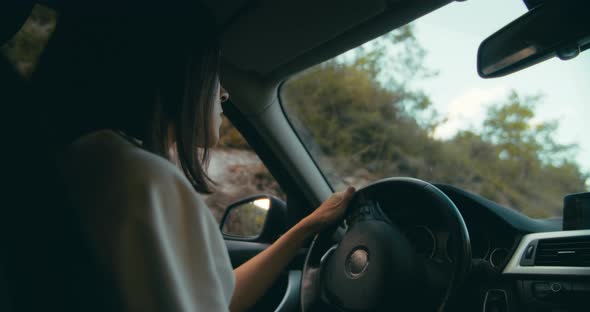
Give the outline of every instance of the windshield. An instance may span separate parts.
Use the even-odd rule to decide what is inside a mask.
[[[590,53],[583,53],[575,59],[565,62],[555,58],[505,77],[494,79],[480,79],[476,70],[477,48],[483,39],[524,13],[526,9],[522,1],[498,0],[452,3],[407,25],[303,72],[288,80],[281,88],[281,102],[293,126],[334,189],[338,190],[347,185],[360,187],[378,179],[395,176],[410,176],[436,183],[445,183],[460,187],[537,218],[561,216],[564,195],[587,190],[590,165],[590,138],[585,134],[590,88]]]

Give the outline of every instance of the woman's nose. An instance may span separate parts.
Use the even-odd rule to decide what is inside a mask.
[[[223,103],[230,99],[228,98],[230,97],[228,92],[221,86],[220,89],[220,99],[221,103]]]

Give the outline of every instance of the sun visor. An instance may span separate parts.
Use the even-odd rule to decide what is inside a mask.
[[[382,0],[349,1],[337,0],[327,0],[323,1],[311,0],[285,1],[268,0],[262,1],[254,7],[240,15],[225,31],[222,35],[221,41],[224,57],[246,70],[254,70],[260,73],[267,73],[279,66],[352,28],[382,13],[387,9],[388,1]]]
[[[291,74],[324,61],[386,33],[438,8],[447,4],[453,0],[327,0],[321,1],[311,0],[289,1],[268,0],[259,2],[254,6],[240,13],[223,31],[220,38],[224,59],[242,70],[251,71],[270,80],[280,80]]]

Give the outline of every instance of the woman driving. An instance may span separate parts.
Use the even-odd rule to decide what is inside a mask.
[[[244,311],[253,305],[268,289],[307,240],[323,228],[340,220],[354,191],[353,187],[334,194],[309,215],[290,229],[268,248],[233,271],[218,225],[200,195],[214,191],[206,171],[208,150],[217,143],[221,121],[221,103],[230,97],[219,80],[220,56],[215,21],[204,7],[188,1],[176,0],[171,2],[151,1],[102,1],[93,7],[75,3],[61,13],[58,25],[49,47],[60,46],[60,54],[47,53],[46,78],[45,95],[59,100],[60,105],[47,111],[52,120],[61,120],[53,125],[63,149],[60,159],[68,196],[79,218],[84,238],[113,291],[119,310],[131,311]]]

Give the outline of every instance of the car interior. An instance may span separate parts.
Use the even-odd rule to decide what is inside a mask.
[[[454,185],[393,176],[367,184],[358,190],[342,223],[320,233],[303,248],[275,284],[250,311],[588,311],[590,291],[590,197],[589,193],[564,194],[564,217],[545,219],[533,218]],[[220,225],[233,266],[237,267],[266,248],[287,229],[308,214],[335,191],[295,130],[282,105],[280,89],[290,77],[448,5],[461,5],[463,1],[439,0],[376,0],[354,1],[201,0],[214,14],[223,60],[222,75],[226,90],[231,90],[231,100],[223,104],[224,114],[240,132],[285,192],[285,201],[271,196],[247,198],[227,208]],[[69,208],[55,162],[56,148],[50,137],[52,123],[34,114],[35,89],[34,80],[23,79],[3,55],[0,59],[0,89],[3,109],[2,136],[4,140],[4,176],[0,263],[0,311],[60,310],[67,311],[117,309],[112,294],[91,253],[81,238],[75,215]],[[590,48],[589,7],[585,0],[524,0],[528,13],[481,42],[476,70],[483,79],[509,75],[552,57],[568,59]],[[59,12],[69,1],[40,0],[36,1],[8,1],[0,4],[0,43],[4,44],[21,28],[35,5],[43,5]],[[268,197],[267,214],[261,230],[255,235],[233,235],[227,224],[235,208]],[[434,249],[424,248],[436,236],[446,243]],[[52,48],[50,39],[44,53]],[[60,103],[42,103],[52,106]]]

